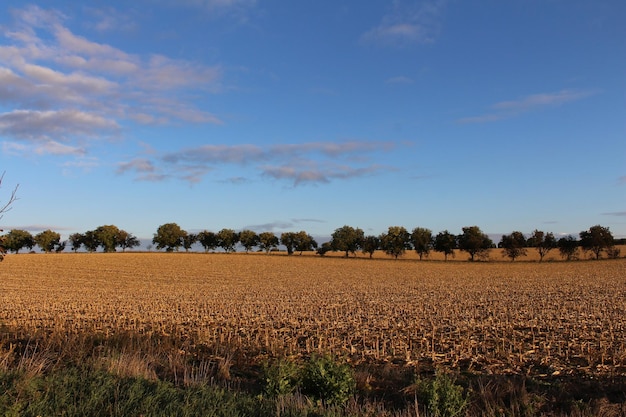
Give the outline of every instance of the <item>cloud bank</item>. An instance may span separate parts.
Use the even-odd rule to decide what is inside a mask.
[[[392,170],[393,168],[372,162],[370,155],[391,150],[396,146],[392,143],[384,142],[347,141],[338,143],[332,142],[315,142],[261,146],[251,144],[229,145],[206,145],[165,153],[155,158],[154,155],[138,157],[118,165],[118,174],[134,173],[137,180],[158,181],[173,178],[182,179],[193,183],[200,181],[205,174],[227,165],[233,165],[251,168],[258,176],[291,183],[295,186],[307,184],[318,184],[329,183],[335,180],[355,178]],[[231,183],[245,183],[247,179],[240,177]]]
[[[14,24],[10,27],[0,27],[0,106],[11,110],[0,113],[0,134],[28,149],[44,154],[85,154],[92,139],[117,137],[125,123],[162,124],[178,121],[193,123],[222,123],[219,118],[196,105],[190,95],[181,94],[189,91],[211,93],[219,91],[222,72],[220,65],[206,66],[157,54],[142,56],[131,54],[113,46],[95,42],[72,32],[66,25],[69,18],[56,11],[30,6],[13,12]],[[96,30],[105,31],[115,27],[115,14],[110,10],[106,15],[99,15]],[[131,23],[122,21],[127,27]]]

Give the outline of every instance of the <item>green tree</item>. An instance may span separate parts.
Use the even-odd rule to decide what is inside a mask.
[[[433,247],[433,239],[432,230],[425,228],[418,227],[412,230],[410,241],[414,249],[417,253],[419,255],[419,259],[422,260],[423,256],[429,257],[428,256],[430,252]]]
[[[217,234],[218,246],[224,249],[225,253],[235,252],[235,247],[239,241],[239,237],[238,233],[231,229],[224,228],[220,230]]]
[[[183,245],[183,238],[186,234],[186,232],[180,228],[179,224],[173,223],[166,223],[158,227],[157,233],[153,235],[152,243],[157,245],[157,250],[165,248],[167,252],[177,251],[179,247]]]
[[[481,231],[478,226],[471,226],[469,227],[462,227],[463,233],[458,236],[458,246],[460,250],[467,252],[470,256],[470,260],[474,262],[476,255],[480,258],[487,258],[489,249],[493,246],[493,243],[489,237]]]
[[[604,227],[599,225],[594,225],[589,230],[580,232],[580,244],[584,251],[590,251],[594,254],[596,259],[600,259],[602,252],[607,250],[609,248],[613,247],[614,243],[614,238],[608,227]]]
[[[282,232],[280,239],[280,243],[286,247],[288,255],[292,255],[294,253],[294,249],[297,242],[296,241],[296,234],[293,232],[284,232],[283,234]]]
[[[558,248],[561,255],[564,258],[568,261],[570,261],[576,258],[576,254],[578,250],[579,243],[574,236],[570,235],[559,239],[557,243]]]
[[[364,254],[368,254],[370,259],[373,258],[373,254],[374,254],[376,250],[380,249],[380,238],[376,236],[372,235],[368,235],[363,238],[362,247],[362,251]]]
[[[69,236],[69,242],[71,245],[71,249],[75,252],[77,252],[83,244],[83,242],[85,238],[83,234],[79,233],[74,233]]]
[[[317,248],[318,244],[317,243],[312,236],[308,234],[304,231],[301,231],[295,234],[294,249],[300,252],[300,255],[302,255],[303,251],[311,251]]]
[[[534,230],[532,234],[529,238],[527,242],[528,246],[532,247],[536,249],[540,257],[540,263],[544,258],[549,252],[557,247],[557,241],[553,233],[550,232],[546,233],[542,231],[538,230]]]
[[[385,253],[397,259],[400,255],[404,254],[406,250],[411,248],[410,243],[410,235],[406,228],[399,226],[392,226],[388,228],[387,233],[384,233],[380,236],[381,246]]]
[[[205,230],[198,234],[198,239],[199,243],[204,247],[205,252],[209,252],[211,250],[215,250],[218,246],[218,242],[217,235],[213,232]]]
[[[34,240],[37,245],[44,251],[47,253],[54,251],[59,247],[61,247],[60,234],[48,229],[34,236]]]
[[[262,232],[259,236],[259,245],[260,249],[264,251],[268,254],[274,249],[277,248],[280,242],[278,237],[274,233],[270,232]]]
[[[182,238],[182,245],[186,252],[188,252],[191,248],[198,240],[198,236],[197,234],[189,233],[185,232]]]
[[[324,256],[329,252],[332,251],[332,246],[330,242],[325,242],[321,244],[316,251],[317,254],[323,257]]]
[[[135,236],[124,230],[119,230],[117,237],[117,246],[121,247],[123,252],[128,248],[132,249],[133,247],[137,247],[141,245],[139,239]]]
[[[100,244],[100,242],[97,235],[95,231],[87,231],[83,236],[82,240],[82,244],[84,245],[86,250],[89,252],[95,252]]]
[[[500,246],[503,250],[502,251],[503,255],[507,256],[513,261],[517,258],[521,256],[525,256],[527,252],[525,248],[526,244],[526,239],[521,231],[515,231],[508,235],[503,235],[501,239]]]
[[[447,261],[449,255],[455,256],[455,250],[457,247],[457,237],[453,234],[448,231],[449,230],[444,230],[436,235],[434,239],[434,249],[435,251],[444,253],[444,260]]]
[[[102,246],[104,252],[110,253],[111,252],[115,252],[118,244],[118,237],[120,230],[117,226],[113,225],[104,225],[98,227],[95,231],[95,236],[99,243],[99,246]]]
[[[245,229],[239,233],[239,239],[240,243],[244,248],[247,254],[253,247],[258,246],[260,242],[259,237],[254,231]]]
[[[364,237],[364,232],[360,229],[345,225],[346,226],[336,229],[331,236],[331,243],[333,250],[345,252],[345,257],[349,257],[349,252],[356,256],[356,251],[360,248]]]
[[[4,237],[4,245],[6,250],[15,252],[17,254],[21,249],[26,248],[31,249],[35,246],[35,242],[33,237],[31,233],[27,231],[18,229],[11,229]]]

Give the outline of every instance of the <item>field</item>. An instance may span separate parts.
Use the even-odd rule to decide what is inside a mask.
[[[413,370],[418,373],[432,373],[438,369],[466,376],[517,376],[542,381],[572,382],[589,388],[589,381],[605,381],[598,384],[624,384],[626,368],[626,259],[568,262],[446,262],[405,259],[394,261],[377,254],[376,259],[252,254],[118,253],[110,254],[30,254],[8,256],[0,266],[0,321],[4,326],[4,355],[8,358],[9,340],[35,336],[73,340],[87,334],[109,337],[125,332],[148,338],[156,337],[174,339],[179,362],[190,363],[186,355],[197,357],[203,351],[207,360],[220,366],[220,375],[225,379],[244,377],[270,358],[306,358],[315,353],[332,353],[360,370],[360,386],[385,391],[380,369]],[[141,365],[144,376],[156,378],[162,370],[156,358]],[[187,378],[199,369],[183,372]],[[610,401],[626,401],[622,397]]]

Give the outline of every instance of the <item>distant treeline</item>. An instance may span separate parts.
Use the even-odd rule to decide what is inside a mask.
[[[498,247],[502,249],[504,255],[512,260],[525,255],[530,248],[536,250],[541,261],[551,250],[558,250],[563,259],[572,260],[578,258],[579,248],[597,259],[605,255],[609,258],[618,258],[621,252],[615,245],[626,244],[626,239],[615,239],[608,227],[597,225],[579,233],[578,238],[571,235],[557,239],[552,232],[535,230],[528,237],[518,230],[503,236],[497,245],[477,226],[462,227],[462,233],[457,235],[445,230],[435,235],[427,228],[417,227],[410,231],[401,226],[390,226],[386,232],[379,235],[365,235],[362,229],[346,226],[336,229],[331,236],[331,240],[320,245],[305,231],[280,233],[280,237],[272,232],[259,233],[246,229],[238,232],[232,229],[225,229],[215,232],[205,230],[199,233],[190,233],[182,229],[175,222],[160,225],[147,249],[155,248],[169,252],[178,251],[183,247],[188,252],[195,243],[201,245],[205,252],[219,250],[229,253],[241,248],[247,252],[254,250],[268,253],[278,250],[282,244],[289,255],[315,250],[320,257],[331,251],[344,252],[346,257],[359,251],[372,257],[376,251],[381,250],[390,256],[397,258],[409,250],[414,250],[422,260],[432,251],[443,253],[445,261],[458,250],[466,252],[471,260],[487,260],[490,249]],[[130,249],[140,246],[139,238],[114,225],[103,225],[94,230],[70,235],[68,241],[62,241],[59,233],[49,230],[34,235],[24,230],[14,229],[0,237],[0,244],[5,250],[17,253],[24,249],[32,250],[36,246],[46,253],[64,251],[68,246],[73,251],[84,250],[95,253],[99,249],[105,252]]]

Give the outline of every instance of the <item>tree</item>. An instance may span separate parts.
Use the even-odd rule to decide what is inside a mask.
[[[75,233],[70,235],[68,240],[71,245],[71,249],[75,252],[83,245],[83,242],[85,238],[83,234],[77,233]]]
[[[95,231],[88,231],[83,235],[82,242],[88,252],[95,252],[100,244],[100,242]]]
[[[117,246],[121,247],[123,252],[128,248],[139,247],[141,244],[138,238],[124,230],[120,230],[117,237]]]
[[[449,230],[445,230],[437,234],[434,240],[434,249],[435,251],[444,253],[444,260],[447,261],[448,255],[452,255],[454,257],[455,253],[454,251],[457,247],[457,237],[453,234],[448,231]]]
[[[17,200],[16,196],[19,185],[17,185],[12,192],[8,200],[4,205],[0,207],[0,218],[2,218],[4,213],[11,209],[11,205]],[[5,244],[6,244],[5,240],[7,239],[3,236],[0,236],[0,261],[3,261],[6,253]],[[4,172],[0,177],[0,187],[4,177]]]
[[[533,247],[536,249],[540,257],[540,263],[543,259],[549,252],[557,247],[557,241],[552,232],[545,233],[538,230],[534,230],[532,234],[529,238],[527,242],[528,246]]]
[[[474,262],[476,255],[480,258],[487,258],[489,249],[493,246],[493,243],[489,237],[481,231],[478,226],[462,227],[463,233],[458,236],[458,246],[460,250],[467,252],[470,256],[470,260]]]
[[[569,235],[558,240],[557,245],[560,253],[563,258],[566,258],[567,261],[570,261],[576,258],[576,254],[578,250],[579,243],[574,236]]]
[[[384,233],[380,236],[381,246],[385,253],[397,259],[400,255],[404,254],[407,249],[410,249],[410,234],[403,226],[392,226],[388,228],[388,232]]]
[[[187,233],[179,227],[176,223],[166,223],[158,227],[157,233],[153,235],[152,243],[157,245],[157,250],[165,248],[167,252],[177,251],[179,247],[183,245],[183,238]]]
[[[376,250],[380,249],[380,238],[373,235],[369,235],[364,237],[361,245],[363,254],[369,254],[369,258],[371,259]]]
[[[104,252],[110,253],[111,252],[115,252],[118,244],[118,237],[120,230],[117,226],[113,225],[104,225],[98,227],[95,231],[95,236],[99,243],[99,246],[102,246]]]
[[[302,255],[303,251],[311,251],[317,249],[318,245],[312,236],[308,234],[304,231],[301,231],[295,234],[294,249],[300,252],[300,255]]]
[[[226,253],[234,252],[236,246],[239,241],[239,235],[233,230],[224,228],[217,233],[218,246],[223,248]]]
[[[323,257],[327,253],[330,251],[332,251],[332,246],[330,242],[325,242],[321,245],[319,246],[316,252],[319,255]]]
[[[182,245],[186,252],[188,252],[191,248],[197,241],[198,240],[198,236],[196,234],[190,233],[185,232],[183,236],[182,237]]]
[[[218,246],[218,242],[217,235],[213,232],[204,230],[197,235],[198,241],[204,248],[205,252],[209,252],[211,250],[215,250]]]
[[[500,245],[503,249],[502,251],[503,255],[508,256],[513,261],[518,257],[526,255],[527,252],[525,248],[526,244],[526,239],[521,231],[515,231],[508,235],[503,235],[501,239]]]
[[[12,229],[8,234],[4,236],[4,245],[6,250],[15,252],[17,254],[22,248],[26,248],[31,249],[35,246],[35,242],[33,237],[31,233],[27,231],[18,229]]]
[[[60,241],[60,234],[48,229],[34,236],[34,240],[37,245],[44,251],[47,253],[54,251],[62,245]]]
[[[595,255],[596,259],[601,259],[601,253],[614,245],[614,238],[608,227],[605,227],[598,225],[591,227],[589,230],[580,232],[580,244],[584,251],[590,251]]]
[[[428,257],[428,256],[433,246],[433,240],[432,231],[426,228],[418,227],[412,230],[411,237],[411,243],[414,249],[418,253],[420,261],[424,256]]]
[[[288,255],[292,255],[293,254],[296,243],[296,234],[293,232],[284,232],[283,234],[282,232],[280,239],[280,243],[286,247]]]
[[[244,230],[239,233],[239,240],[240,244],[244,247],[246,253],[248,253],[252,248],[256,246],[260,243],[258,234],[251,230]]]
[[[356,255],[356,251],[360,248],[364,237],[364,232],[360,229],[345,225],[342,227],[335,230],[332,234],[331,244],[334,250],[345,252],[345,257],[348,257],[350,252]]]
[[[65,241],[61,242],[60,242],[54,249],[56,253],[60,253],[60,252],[64,251],[67,242]]]
[[[13,190],[8,200],[4,205],[0,206],[0,218],[2,218],[4,213],[9,211],[13,207],[11,207],[13,203],[17,200],[17,189],[18,191],[19,183]],[[4,178],[4,174],[3,172],[1,176],[0,174],[0,186],[1,186]]]
[[[277,248],[280,242],[278,237],[274,233],[270,232],[262,232],[259,236],[259,245],[260,249],[265,251],[268,255],[272,250]]]

